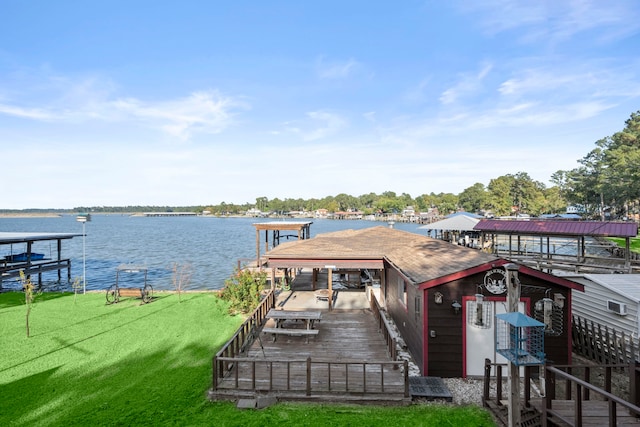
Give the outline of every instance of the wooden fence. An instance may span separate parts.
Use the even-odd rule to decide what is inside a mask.
[[[297,392],[309,396],[313,393],[339,393],[380,394],[391,393],[402,394],[405,398],[409,398],[408,361],[399,362],[371,361],[364,362],[356,361],[313,361],[310,356],[305,359],[289,360],[258,359],[252,358],[229,358],[216,356],[213,361],[215,369],[227,364],[237,365],[231,374],[234,377],[222,387],[238,390],[259,391]],[[392,381],[388,379],[390,372],[397,371],[400,367],[404,368],[404,377],[402,382]],[[239,373],[243,365],[249,366],[250,378],[241,377]],[[217,380],[214,375],[213,389],[216,390],[218,386]],[[398,375],[392,374],[394,378]]]
[[[601,364],[622,364],[626,365],[637,360],[638,343],[632,336],[626,335],[621,331],[617,331],[613,328],[573,315],[572,332],[573,351],[579,355],[595,361]]]
[[[408,361],[397,361],[396,339],[375,297],[371,296],[371,306],[390,353],[392,361],[361,361],[357,360],[343,361],[330,361],[312,360],[310,356],[305,359],[280,360],[248,358],[242,356],[259,334],[269,309],[275,306],[275,294],[271,291],[233,336],[212,359],[212,390],[232,389],[238,391],[264,391],[293,392],[308,396],[312,393],[338,393],[373,395],[387,395],[394,394],[403,396],[406,400],[409,396]],[[248,377],[241,376],[239,371],[250,372]],[[402,378],[398,381],[398,371],[402,367]]]
[[[214,358],[225,360],[221,363],[213,363],[213,383],[214,389],[216,388],[217,378],[224,376],[225,371],[229,370],[231,363],[227,359],[236,357],[242,353],[251,346],[260,329],[269,310],[275,306],[275,293],[270,289],[268,293],[258,306],[239,328],[231,338],[218,352]]]
[[[544,366],[545,392],[542,408],[542,425],[567,425],[572,426],[593,425],[593,421],[597,416],[600,423],[604,426],[604,418],[608,418],[608,425],[612,427],[619,425],[635,423],[640,414],[639,400],[640,378],[638,367],[635,362],[628,365],[601,365],[595,368],[604,369],[604,387],[600,387],[591,383],[592,375],[590,366]],[[615,395],[612,386],[612,380],[613,370],[625,370],[628,369],[629,383],[628,399]],[[565,382],[563,395],[558,397],[556,385],[561,382]],[[582,370],[584,378],[573,375],[577,370]]]
[[[388,348],[390,357],[393,361],[398,360],[397,347],[397,340],[391,326],[387,320],[381,307],[377,299],[371,290],[369,290],[370,294],[370,307],[378,323],[378,330],[382,333]]]

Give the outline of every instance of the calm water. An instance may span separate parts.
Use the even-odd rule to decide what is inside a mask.
[[[114,215],[92,215],[92,221],[86,224],[85,252],[86,256],[86,290],[103,290],[115,282],[116,266],[125,263],[142,264],[148,266],[148,282],[156,289],[172,289],[172,267],[174,263],[191,265],[191,281],[188,289],[221,289],[240,259],[255,259],[255,229],[252,223],[271,221],[254,218],[168,217],[149,218]],[[69,215],[56,218],[0,218],[0,231],[27,232],[59,232],[82,233],[82,224],[77,222],[75,216]],[[310,236],[345,229],[359,229],[376,226],[386,226],[385,222],[324,220],[313,220]],[[62,258],[72,258],[72,278],[81,278],[83,273],[83,237],[76,237],[62,242]],[[56,241],[33,244],[33,252],[44,253],[47,258],[57,256],[56,245]],[[136,286],[143,281],[143,276],[134,274],[120,274],[120,284]],[[0,245],[0,257],[11,253],[19,253],[26,250],[26,245]],[[418,224],[395,223],[397,229],[424,234],[426,230],[418,230]],[[57,273],[51,272],[43,274],[43,279],[50,288],[50,282],[57,280]],[[17,283],[4,280],[3,287],[16,287]],[[260,250],[264,252],[264,241]]]

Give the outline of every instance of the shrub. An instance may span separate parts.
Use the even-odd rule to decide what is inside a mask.
[[[267,276],[266,272],[253,272],[247,269],[242,270],[236,268],[233,276],[225,281],[225,287],[220,294],[220,297],[230,303],[230,311],[232,314],[239,313],[248,313],[257,307],[261,298],[261,291],[266,287],[267,281]]]

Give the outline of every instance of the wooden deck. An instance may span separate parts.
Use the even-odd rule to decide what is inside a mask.
[[[231,367],[208,394],[211,399],[235,399],[255,397],[262,394],[275,395],[278,399],[296,400],[385,403],[407,404],[411,401],[407,393],[403,362],[392,361],[384,338],[378,327],[378,322],[370,309],[338,310],[330,311],[321,308],[327,304],[316,303],[313,292],[296,292],[296,306],[301,306],[304,299],[308,299],[307,309],[322,309],[322,320],[315,323],[314,328],[318,329],[318,335],[309,338],[307,344],[303,336],[281,336],[275,343],[269,334],[260,332],[250,348],[238,357],[234,358]],[[267,320],[264,327],[275,327],[274,320]],[[285,327],[304,327],[286,323]]]
[[[598,427],[610,425],[610,402],[594,400],[581,401],[582,416],[581,425]],[[548,425],[569,426],[577,425],[575,418],[576,402],[573,400],[553,400],[552,405],[553,410],[558,413],[562,420],[555,416],[548,417]],[[616,416],[614,425],[635,426],[640,426],[640,420],[630,414],[628,410],[616,405]],[[541,399],[531,399],[532,406],[542,413],[542,406],[545,402]]]

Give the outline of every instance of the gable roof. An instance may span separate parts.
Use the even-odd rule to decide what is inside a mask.
[[[638,233],[638,225],[634,222],[583,221],[559,220],[503,220],[481,219],[474,228],[474,230],[507,234],[549,235],[566,236],[591,236],[614,237],[636,237]]]
[[[321,234],[311,239],[289,242],[280,245],[265,254],[270,267],[303,267],[324,268],[329,265],[340,267],[344,265],[354,268],[382,268],[384,260],[393,265],[411,284],[423,286],[427,283],[433,284],[437,282],[443,283],[504,264],[508,261],[483,252],[417,234],[381,226],[356,230],[347,230]],[[521,266],[521,271],[540,276],[565,286],[580,288],[576,283]]]

